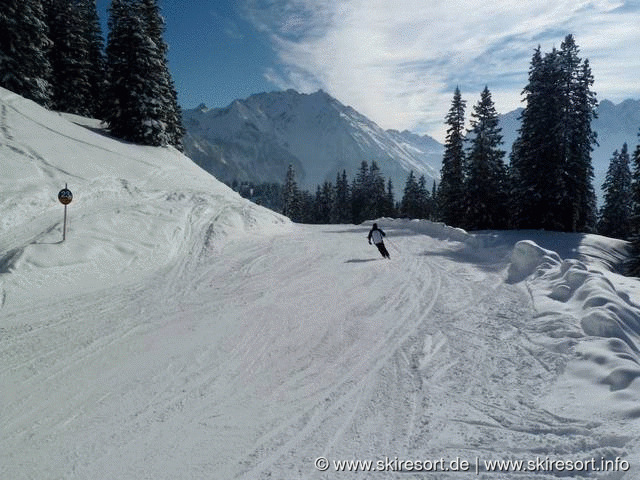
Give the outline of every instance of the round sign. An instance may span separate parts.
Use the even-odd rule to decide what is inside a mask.
[[[64,205],[67,205],[71,203],[73,196],[71,191],[66,188],[64,189],[63,189],[59,192],[58,197],[59,201]]]

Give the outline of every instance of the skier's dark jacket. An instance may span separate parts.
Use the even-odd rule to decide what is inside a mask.
[[[374,244],[379,244],[383,243],[383,237],[387,235],[382,231],[382,230],[378,228],[376,223],[374,223],[368,235],[368,240],[370,244],[373,238],[373,240]]]

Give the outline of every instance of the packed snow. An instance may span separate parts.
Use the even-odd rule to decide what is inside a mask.
[[[468,232],[423,221],[379,219],[392,260],[383,259],[365,240],[371,224],[302,226],[244,200],[172,148],[140,147],[110,139],[98,122],[47,111],[0,88],[0,478],[15,479],[177,479],[459,478],[440,467],[466,469],[480,478],[640,478],[640,281],[619,276],[616,269],[626,254],[626,243],[598,236],[539,232]],[[74,193],[66,241],[61,243],[63,208],[55,196],[66,183]],[[373,461],[377,472],[336,471],[341,460]],[[491,460],[525,461],[528,471],[489,472]],[[417,473],[413,461],[432,469]]]

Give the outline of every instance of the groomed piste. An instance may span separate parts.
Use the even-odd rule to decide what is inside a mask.
[[[569,478],[637,479],[640,466],[640,281],[619,276],[615,269],[625,254],[626,243],[598,236],[541,232],[466,232],[433,222],[379,219],[392,260],[383,260],[365,239],[371,224],[301,226],[243,199],[173,149],[141,147],[116,141],[96,121],[49,112],[5,90],[0,92],[0,479],[154,478],[167,479],[368,478],[366,472],[335,472],[337,460],[405,461],[466,460],[471,466],[494,460],[543,460],[538,465],[554,465],[555,470],[479,472],[479,478],[557,479],[559,461],[604,463],[610,471],[572,471]],[[56,194],[66,184],[73,193],[66,242],[61,243],[63,211]],[[376,472],[380,478],[425,478],[425,472]],[[454,478],[452,473],[430,472],[430,478]],[[320,457],[329,461],[327,470],[318,469]]]

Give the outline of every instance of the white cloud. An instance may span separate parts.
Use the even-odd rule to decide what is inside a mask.
[[[264,75],[279,87],[288,87],[307,92],[321,88],[368,116],[385,128],[410,129],[434,134],[442,141],[443,123],[456,83],[460,86],[471,110],[485,84],[492,90],[498,110],[504,112],[520,106],[520,93],[526,82],[531,54],[539,43],[545,52],[560,44],[566,34],[573,33],[584,57],[591,60],[599,98],[639,96],[640,90],[636,80],[640,74],[636,47],[640,42],[640,10],[617,0],[597,0],[517,2],[510,0],[479,1],[475,0],[393,0],[248,0],[247,8],[253,23],[270,35],[281,65]]]

